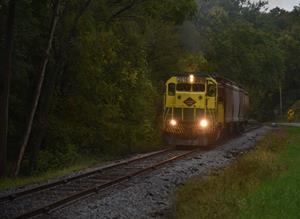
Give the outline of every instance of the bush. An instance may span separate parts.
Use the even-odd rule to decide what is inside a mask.
[[[46,171],[58,169],[63,167],[66,166],[74,164],[76,160],[80,159],[80,156],[77,151],[75,145],[69,144],[70,145],[66,145],[63,147],[58,148],[55,150],[48,150],[50,149],[45,150],[41,150],[38,155],[37,166],[36,174],[37,173],[46,172]]]

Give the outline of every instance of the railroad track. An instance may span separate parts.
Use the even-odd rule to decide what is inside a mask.
[[[177,150],[167,149],[124,161],[96,170],[58,181],[15,193],[7,196],[0,197],[0,218],[29,218],[40,215],[49,213],[49,212],[83,198],[114,185],[116,185],[138,175],[155,170],[164,165],[183,158],[196,152],[198,150]]]
[[[49,213],[54,210],[98,192],[106,189],[114,185],[117,185],[131,178],[157,169],[164,165],[183,158],[200,151],[197,149],[183,150],[167,149],[129,159],[124,161],[120,161],[110,165],[91,171],[43,185],[4,196],[0,197],[0,218],[29,218]],[[258,124],[252,124],[244,132],[248,132],[262,127]],[[228,139],[217,144],[217,146],[225,143]]]

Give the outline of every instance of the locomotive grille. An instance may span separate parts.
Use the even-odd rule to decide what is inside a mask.
[[[183,111],[183,120],[186,121],[194,121],[194,109],[190,108],[184,108]]]

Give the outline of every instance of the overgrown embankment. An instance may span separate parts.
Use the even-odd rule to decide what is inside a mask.
[[[191,180],[177,192],[174,209],[172,217],[177,218],[263,218],[267,217],[272,218],[295,218],[300,216],[299,210],[300,202],[299,186],[300,174],[300,128],[284,128],[276,131],[266,137],[258,143],[255,150],[240,158],[227,168],[204,178],[196,178]]]
[[[17,187],[29,185],[33,184],[46,182],[50,180],[54,180],[58,177],[64,177],[82,170],[99,165],[103,164],[109,160],[113,159],[111,158],[102,156],[104,157],[82,157],[74,163],[71,165],[67,165],[61,168],[57,168],[50,169],[42,173],[40,173],[34,174],[30,176],[12,177],[7,177],[0,180],[0,191],[7,189],[13,189]]]

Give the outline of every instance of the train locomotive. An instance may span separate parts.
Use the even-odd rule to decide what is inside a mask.
[[[243,88],[236,83],[223,77],[212,75],[186,75],[184,76],[172,76],[166,83],[164,101],[163,128],[165,140],[171,145],[181,145],[206,146],[216,141],[225,135],[243,131],[247,123],[249,107],[249,95]]]

